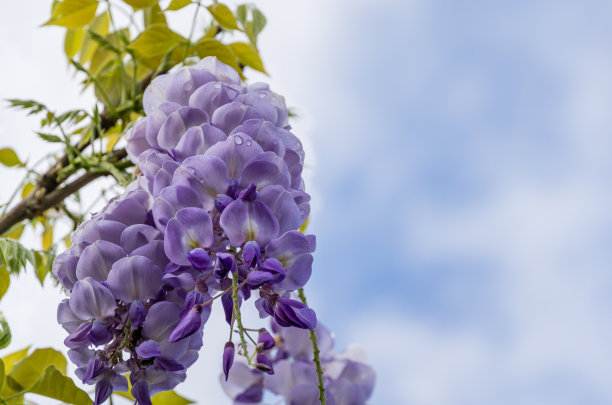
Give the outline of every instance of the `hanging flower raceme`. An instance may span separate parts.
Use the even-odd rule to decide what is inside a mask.
[[[69,334],[65,341],[71,361],[77,366],[76,374],[85,383],[96,385],[95,404],[102,404],[114,391],[124,391],[128,389],[126,374],[130,375],[133,396],[142,404],[150,403],[150,395],[171,389],[186,378],[186,370],[197,358],[202,342],[202,327],[210,314],[210,308],[205,308],[199,313],[200,323],[189,339],[174,343],[170,340],[173,329],[180,323],[182,310],[188,298],[203,301],[209,298],[208,290],[196,285],[194,278],[185,276],[180,280],[162,272],[169,262],[164,252],[163,234],[154,227],[150,210],[151,196],[134,182],[121,197],[113,201],[101,212],[80,226],[72,237],[73,246],[55,258],[53,272],[69,295],[58,307],[58,321]]]
[[[274,374],[282,348],[277,348],[273,336],[261,329],[254,355],[249,357],[240,311],[246,301],[251,300],[262,318],[272,317],[276,329],[299,330],[306,334],[317,327],[316,313],[296,298],[295,291],[303,287],[310,277],[316,238],[299,230],[308,218],[310,197],[305,191],[302,176],[304,154],[300,140],[290,132],[284,99],[263,84],[243,85],[235,70],[211,57],[156,78],[144,92],[143,103],[146,116],[137,121],[126,137],[128,154],[143,175],[124,194],[83,225],[72,235],[73,247],[57,257],[53,271],[70,296],[59,305],[58,320],[69,334],[65,344],[83,382],[96,384],[96,404],[103,402],[115,390],[126,389],[128,373],[137,403],[149,405],[151,394],[171,389],[185,378],[186,369],[195,361],[202,343],[203,329],[215,300],[220,299],[231,332],[229,342],[219,351],[225,377],[231,379],[245,365],[233,361],[236,353],[248,358],[251,384],[235,396],[245,402],[261,400],[260,376],[250,372]],[[240,336],[240,343],[235,345],[232,339],[234,329]]]
[[[318,378],[313,361],[313,352],[308,332],[300,329],[281,327],[273,321],[271,330],[277,337],[273,337],[265,329],[260,332],[257,348],[258,352],[258,362],[256,370],[241,362],[235,364],[228,376],[221,376],[221,384],[226,393],[237,404],[261,404],[265,391],[281,397],[286,404],[315,405],[319,403]],[[375,372],[366,362],[365,355],[359,347],[353,346],[342,352],[335,352],[332,337],[327,329],[320,322],[315,330],[319,344],[327,404],[334,405],[365,405],[372,394],[375,381]],[[260,358],[265,359],[263,364],[259,363]]]

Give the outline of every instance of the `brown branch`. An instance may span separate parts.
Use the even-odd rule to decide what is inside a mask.
[[[38,183],[37,187],[24,199],[16,205],[8,212],[0,218],[0,235],[8,230],[14,225],[26,219],[31,219],[39,216],[47,210],[56,206],[63,202],[65,198],[73,194],[96,179],[111,174],[106,171],[86,172],[75,180],[58,189],[57,174],[62,168],[68,166],[68,161],[62,167],[63,158],[60,158],[57,164],[47,171]],[[109,154],[108,161],[114,164],[127,156],[125,149],[119,149]],[[46,183],[50,189],[43,187]]]

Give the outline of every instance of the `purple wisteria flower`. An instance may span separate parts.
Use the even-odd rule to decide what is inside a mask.
[[[137,121],[126,136],[128,154],[143,175],[72,235],[73,246],[56,258],[52,270],[69,296],[58,306],[58,321],[69,334],[65,341],[78,376],[86,383],[96,385],[95,404],[103,403],[114,391],[127,389],[128,376],[132,386],[131,393],[139,405],[150,404],[151,395],[173,388],[186,378],[186,369],[196,361],[213,301],[219,298],[231,331],[229,341],[221,353],[226,390],[237,403],[259,403],[262,399],[264,383],[276,387],[269,390],[299,404],[317,387],[311,384],[314,369],[306,349],[295,349],[313,329],[323,338],[322,352],[331,353],[314,311],[296,299],[295,291],[303,287],[310,278],[316,241],[314,235],[305,235],[299,230],[310,214],[310,197],[305,191],[303,178],[304,152],[299,139],[291,133],[284,99],[262,84],[243,85],[237,72],[210,56],[195,64],[155,78],[144,93],[143,104],[146,116]],[[340,365],[340,356],[332,353],[326,363],[326,384],[336,404],[362,403],[372,392],[368,366]],[[251,368],[234,359],[235,354],[248,356],[239,309],[255,294],[252,300],[262,318],[272,317],[276,337],[260,329]],[[241,345],[231,342],[235,328],[240,329]],[[294,375],[291,381],[269,379],[279,375]],[[353,397],[345,399],[349,388]]]

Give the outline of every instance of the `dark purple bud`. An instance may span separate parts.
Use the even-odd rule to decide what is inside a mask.
[[[226,322],[231,325],[234,307],[233,309],[233,300],[231,294],[227,293],[221,297],[222,305],[224,310]]]
[[[87,334],[87,339],[95,345],[99,346],[105,344],[111,339],[112,335],[110,329],[104,322],[99,320],[95,320],[92,325],[91,330]]]
[[[103,378],[96,383],[94,405],[100,405],[106,401],[110,396],[112,392],[113,388],[109,380]]]
[[[185,367],[181,364],[174,360],[162,357],[157,357],[154,361],[155,366],[160,369],[171,372],[176,371],[180,371],[185,369]]]
[[[131,322],[131,329],[134,330],[141,326],[144,322],[147,312],[145,305],[141,301],[137,300],[132,302],[130,306],[129,313],[129,318]]]
[[[202,307],[199,305],[197,305],[192,307],[170,334],[168,341],[172,343],[180,340],[193,334],[201,327],[202,323],[201,315],[202,311]]]
[[[273,337],[266,329],[263,328],[259,330],[259,332],[257,348],[258,351],[270,350],[275,345],[275,341]]]
[[[274,374],[274,372],[272,364],[267,355],[265,352],[261,352],[257,354],[255,367],[260,370],[268,374]]]
[[[220,194],[215,198],[214,203],[216,210],[220,213],[224,212],[223,211],[234,199],[229,196],[226,194]]]
[[[287,298],[279,298],[274,308],[274,319],[282,326],[287,327],[292,326],[304,329],[312,330],[316,327],[317,321],[315,312],[300,302]]]
[[[192,265],[194,267],[199,270],[203,270],[207,268],[210,264],[210,258],[208,254],[204,249],[200,248],[194,248],[189,254],[188,252],[187,258]]]
[[[132,395],[136,400],[138,405],[152,405],[150,397],[149,386],[145,381],[137,381],[133,386],[131,390]]]
[[[148,359],[160,356],[161,355],[161,351],[156,341],[152,340],[146,340],[136,347],[136,352],[140,358],[145,360]]]
[[[104,372],[105,368],[103,362],[97,357],[93,357],[89,360],[85,374],[82,379],[84,383],[88,383],[92,380],[97,377]]]
[[[230,370],[233,363],[235,351],[233,342],[227,342],[224,349],[223,356],[223,369],[225,376],[225,380],[227,381],[229,373]]]
[[[250,185],[245,189],[240,192],[239,197],[241,199],[245,201],[254,201],[257,196],[257,189],[255,183],[250,183]]]
[[[247,279],[248,279],[247,284],[252,288],[256,288],[268,283],[277,283],[281,281],[285,278],[285,270],[282,268],[282,264],[277,259],[271,258],[267,258],[257,270],[249,271]]]
[[[214,271],[215,276],[219,279],[225,278],[228,274],[230,272],[234,273],[237,268],[235,259],[233,255],[229,253],[218,253]]]
[[[180,319],[183,319],[186,314],[196,305],[203,303],[202,295],[197,291],[193,290],[188,293],[185,297],[183,308],[180,314]]]
[[[246,268],[250,268],[254,267],[259,264],[261,257],[261,252],[259,244],[255,241],[249,241],[245,243],[245,244],[242,250],[242,254]]]

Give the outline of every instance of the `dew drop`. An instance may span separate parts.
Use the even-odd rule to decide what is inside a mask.
[[[262,92],[260,92],[259,95],[260,98],[264,98],[266,97],[266,93]]]
[[[246,142],[246,146],[251,146],[252,145],[252,141],[248,140]]]
[[[243,139],[239,135],[235,135],[234,137],[234,141],[236,145],[241,145],[243,143]]]
[[[215,83],[214,86],[215,89],[221,89],[222,87],[221,83]]]

